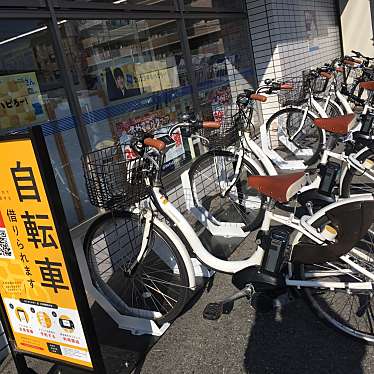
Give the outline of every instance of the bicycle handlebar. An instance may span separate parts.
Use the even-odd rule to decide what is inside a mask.
[[[357,57],[370,61],[374,60],[374,57],[369,57],[362,54],[361,52],[352,50],[351,52]]]
[[[291,90],[294,88],[292,83],[288,82],[278,82],[271,79],[266,79],[264,82],[265,84],[261,86],[256,90],[256,94],[261,94],[259,93],[263,92],[267,94],[271,94],[277,91],[282,90]],[[267,101],[265,100],[258,100],[261,101]]]
[[[155,149],[160,152],[162,152],[166,147],[166,143],[161,140],[155,138],[149,137],[144,139],[144,145]]]

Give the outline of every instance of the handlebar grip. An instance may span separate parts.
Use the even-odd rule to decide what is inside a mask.
[[[263,95],[257,94],[252,94],[251,96],[250,94],[250,99],[253,100],[259,101],[261,102],[265,102],[267,101],[267,97]]]
[[[330,79],[332,76],[330,73],[322,71],[321,73],[320,71],[320,76],[325,78]]]
[[[202,124],[202,128],[205,129],[219,129],[221,126],[222,125],[218,122],[212,121],[204,121]]]
[[[293,88],[293,84],[289,83],[284,83],[280,85],[280,89],[283,90],[293,90],[294,86]]]
[[[161,152],[162,151],[165,149],[166,145],[162,140],[151,138],[146,138],[144,141],[144,145],[154,148]]]
[[[344,58],[343,63],[347,65],[354,66],[355,64],[355,62],[351,60],[345,59]]]
[[[354,57],[352,57],[352,61],[353,61],[358,64],[361,64],[362,62],[363,61]]]

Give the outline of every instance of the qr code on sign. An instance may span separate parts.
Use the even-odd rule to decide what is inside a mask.
[[[1,257],[10,258],[14,258],[13,252],[5,229],[1,229],[0,227],[0,259]]]

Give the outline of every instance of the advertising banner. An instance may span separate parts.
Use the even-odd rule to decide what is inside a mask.
[[[100,75],[105,78],[105,83],[107,96],[109,101],[113,101],[140,95],[140,91],[135,71],[135,64],[124,64],[105,69],[104,73]]]
[[[145,130],[143,131],[154,133],[156,138],[161,136],[167,134],[168,129],[176,120],[176,114],[167,112],[163,110],[157,110],[159,111],[150,112],[140,116],[117,123],[117,131],[121,144],[129,144],[133,134],[140,130]],[[180,130],[178,130],[172,135],[175,145],[165,154],[165,167],[170,162],[184,155],[185,151]],[[133,155],[127,147],[126,152],[127,157],[137,157]]]
[[[117,65],[105,69],[101,74],[102,79],[105,85],[107,97],[109,101],[113,101],[121,99],[128,98],[140,95],[144,93],[151,93],[174,88],[180,87],[180,83],[175,59],[168,59],[171,61],[152,61],[140,63],[132,63]]]
[[[73,281],[66,262],[66,256],[74,256],[73,249],[64,247],[67,238],[62,236],[51,205],[57,202],[49,200],[40,168],[40,164],[31,139],[22,138],[14,140],[0,140],[0,178],[1,182],[0,195],[0,291],[2,300],[14,338],[15,348],[21,351],[39,355],[44,358],[60,361],[89,368],[93,367],[78,307],[83,301],[77,299],[72,286]],[[67,228],[63,228],[64,236],[69,235]]]
[[[32,72],[13,75],[0,76],[0,129],[23,127],[38,122],[48,120],[46,113],[36,74]]]

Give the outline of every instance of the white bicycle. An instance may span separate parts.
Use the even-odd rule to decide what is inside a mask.
[[[306,177],[301,173],[285,176],[266,177],[254,176],[249,177],[249,184],[269,197],[261,232],[258,239],[261,243],[253,255],[244,260],[232,261],[218,259],[205,248],[197,235],[186,219],[167,198],[164,192],[161,173],[164,155],[173,142],[170,135],[179,127],[200,127],[199,122],[189,122],[176,125],[170,129],[169,135],[156,139],[144,134],[134,137],[130,147],[140,156],[135,159],[127,159],[120,145],[95,151],[84,156],[83,162],[89,198],[94,205],[111,210],[93,222],[86,235],[84,247],[93,283],[120,312],[149,318],[161,323],[172,320],[181,313],[191,290],[195,290],[196,284],[192,256],[196,256],[202,263],[214,270],[234,274],[247,285],[242,293],[249,295],[269,288],[273,290],[291,287],[304,289],[311,301],[313,309],[325,316],[332,326],[352,336],[368,341],[374,340],[374,331],[370,329],[372,308],[374,255],[372,246],[363,248],[357,245],[367,232],[368,224],[374,217],[373,195],[362,195],[338,201],[323,208],[316,213],[297,218],[294,214],[281,215],[273,212],[274,202],[285,202],[293,198],[306,182]],[[280,227],[274,231],[270,226],[272,221],[279,222],[295,232],[291,235]],[[341,308],[342,303],[354,309],[354,319]],[[217,128],[217,123],[204,123],[202,127]]]
[[[272,152],[272,160],[281,168],[291,164],[296,160],[300,160],[306,165],[311,165],[316,162],[326,141],[326,135],[323,129],[314,126],[314,119],[319,118],[326,118],[353,113],[349,103],[337,88],[336,75],[331,73],[335,68],[325,66],[317,69],[304,72],[303,77],[289,80],[290,90],[278,90],[278,101],[283,108],[272,115],[261,128],[261,139]]]
[[[202,134],[215,144],[221,140],[236,141],[239,146],[229,146],[226,150],[214,149],[197,158],[192,164],[189,170],[182,174],[182,179],[187,207],[191,212],[214,236],[245,237],[251,231],[259,227],[263,218],[265,197],[246,184],[247,178],[252,175],[278,175],[274,160],[278,156],[263,143],[261,148],[251,136],[248,123],[251,119],[253,107],[253,97],[258,99],[259,95],[249,92],[240,94],[237,101],[238,109],[237,113],[227,121],[222,123],[220,129],[206,131]],[[330,134],[328,141],[321,152],[320,172],[314,181],[300,191],[298,200],[304,208],[309,205],[320,206],[333,202],[337,196],[348,197],[351,193],[374,192],[374,178],[373,165],[374,157],[372,132],[374,113],[374,106],[369,99],[358,122],[354,114],[328,119],[313,119],[313,126]],[[288,163],[288,167],[299,170],[304,167],[298,160],[292,164]],[[344,143],[344,149],[338,152],[334,150],[337,143]],[[354,127],[355,132],[351,132]]]

